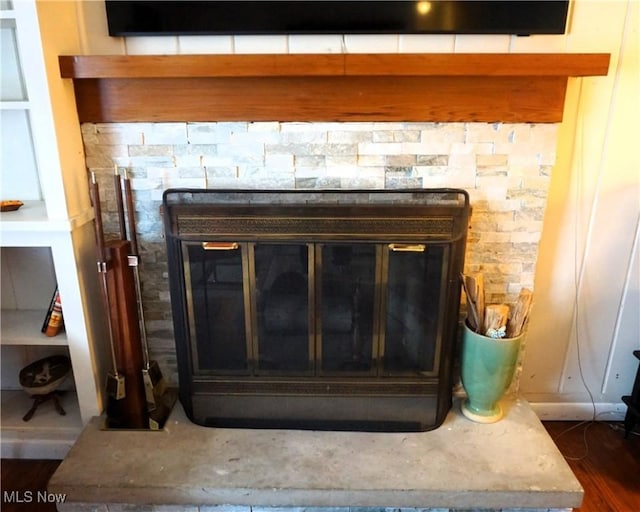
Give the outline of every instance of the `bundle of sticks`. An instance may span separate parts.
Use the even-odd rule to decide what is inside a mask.
[[[484,277],[482,273],[468,274],[461,274],[461,281],[467,297],[467,323],[474,332],[494,338],[513,338],[518,336],[522,333],[531,308],[533,297],[533,291],[523,287],[515,304],[512,309],[507,304],[485,305]]]

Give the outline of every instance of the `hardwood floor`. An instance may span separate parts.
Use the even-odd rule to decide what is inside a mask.
[[[585,495],[582,506],[574,511],[585,512],[640,512],[640,437],[637,429],[625,440],[622,423],[590,422],[586,423],[568,422],[543,422],[545,427],[558,447],[585,490]]]
[[[0,508],[3,512],[56,512],[56,503],[47,503],[44,495],[39,493],[45,493],[47,483],[59,465],[61,461],[57,460],[33,460],[3,459],[0,464],[2,497]]]
[[[582,506],[575,512],[640,512],[640,437],[638,429],[625,440],[621,423],[544,422],[545,427],[563,454],[585,490],[585,496]],[[46,491],[46,484],[60,462],[47,460],[11,460],[3,459],[0,467],[1,473],[2,502],[0,507],[3,512],[52,512],[56,510],[55,504],[38,502],[37,491]],[[16,502],[17,497],[22,502]],[[13,495],[6,494],[14,491]]]

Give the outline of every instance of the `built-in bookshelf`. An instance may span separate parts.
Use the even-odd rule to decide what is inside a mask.
[[[0,1],[0,31],[2,39],[2,83],[0,102],[0,116],[2,124],[2,186],[0,200],[20,200],[24,204],[17,210],[0,213],[1,313],[0,324],[1,374],[1,408],[0,433],[3,458],[63,458],[90,418],[102,412],[101,373],[102,348],[100,308],[94,304],[98,289],[94,252],[95,247],[91,210],[78,187],[78,172],[83,172],[84,166],[69,165],[69,154],[82,159],[81,140],[76,145],[68,136],[62,146],[56,132],[56,118],[66,109],[65,101],[74,109],[73,97],[65,97],[54,82],[60,77],[46,72],[57,42],[40,38],[43,24],[56,22],[39,15],[36,0]],[[30,421],[22,420],[34,401],[20,386],[18,375],[23,367],[41,358],[59,354],[71,358],[73,370],[61,387],[65,415],[58,414],[51,403],[41,404]],[[41,331],[56,285],[60,289],[65,328],[55,336],[47,336]],[[76,190],[77,198],[68,190]]]

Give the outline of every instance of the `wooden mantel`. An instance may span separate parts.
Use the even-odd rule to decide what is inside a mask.
[[[324,54],[302,55],[60,56],[61,77],[74,80],[80,122],[261,121],[409,121],[560,122],[562,117],[568,77],[602,76],[608,73],[610,54]]]

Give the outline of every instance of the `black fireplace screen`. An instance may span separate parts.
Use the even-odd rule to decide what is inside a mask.
[[[458,276],[462,268],[468,209],[467,194],[458,190],[383,192],[330,192],[324,193],[168,190],[164,203],[181,400],[191,420],[203,425],[384,430],[425,430],[439,425],[449,407],[451,391],[451,362],[456,330],[460,289]]]

